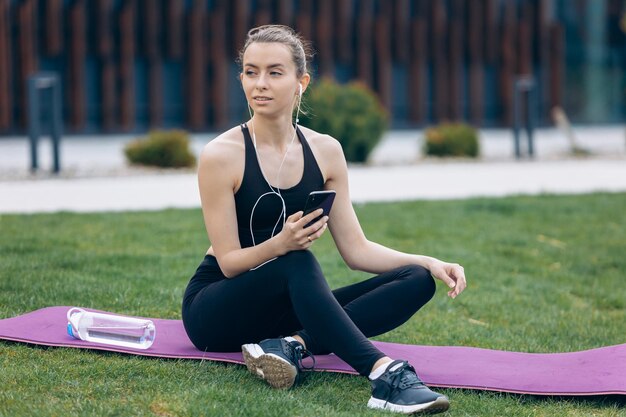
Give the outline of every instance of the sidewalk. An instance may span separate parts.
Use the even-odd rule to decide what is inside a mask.
[[[425,199],[451,199],[481,196],[502,196],[520,194],[561,193],[585,193],[599,191],[626,192],[626,141],[623,127],[598,128],[580,128],[575,131],[578,141],[577,145],[590,151],[591,156],[580,158],[569,157],[567,140],[557,131],[549,129],[536,132],[536,157],[532,160],[514,160],[511,131],[505,130],[490,130],[481,132],[482,157],[478,161],[423,159],[420,153],[420,131],[391,131],[372,154],[370,164],[349,166],[351,198],[356,203],[368,202]],[[96,211],[145,210],[200,207],[196,178],[193,171],[165,171],[131,168],[125,164],[122,149],[132,136],[110,137],[69,137],[63,139],[61,156],[62,174],[55,176],[49,174],[51,157],[49,139],[43,138],[40,148],[40,173],[34,176],[29,173],[29,151],[27,138],[0,138],[0,213],[26,213],[64,211],[90,212]],[[193,149],[196,154],[213,135],[198,135],[193,137]]]

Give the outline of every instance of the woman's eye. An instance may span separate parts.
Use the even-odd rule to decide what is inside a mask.
[[[278,75],[276,76],[282,75],[282,73],[274,71],[269,74],[274,75]]]
[[[254,75],[255,74],[254,71],[249,70],[245,72],[245,75],[250,76]]]

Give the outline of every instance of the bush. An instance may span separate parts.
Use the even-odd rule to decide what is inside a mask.
[[[170,131],[155,131],[151,132],[145,137],[139,138],[127,144],[124,150],[126,157],[131,164],[173,168],[184,167],[191,167],[195,166],[196,158],[190,150],[190,141],[187,132],[180,130],[174,130]]]
[[[321,133],[331,135],[341,143],[347,160],[354,162],[364,162],[373,148],[377,145],[388,126],[388,114],[379,102],[375,94],[360,82],[354,82],[344,85],[340,85],[330,79],[323,79],[306,94],[305,104],[310,110],[310,114],[300,117],[302,124]]]
[[[440,156],[460,156],[477,157],[479,153],[478,132],[472,127],[463,123],[444,123],[437,126],[430,128],[425,131],[425,152],[427,155]]]

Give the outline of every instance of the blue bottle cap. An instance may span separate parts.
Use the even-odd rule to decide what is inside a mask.
[[[73,307],[68,310],[67,315],[68,324],[67,325],[67,334],[77,339],[80,339],[80,335],[78,331],[78,321],[82,315],[85,311],[81,308]],[[75,335],[74,330],[77,330]],[[72,321],[74,318],[74,322]]]
[[[72,324],[68,322],[67,327],[67,331],[68,335],[72,336],[72,337],[76,338],[76,337],[73,333],[73,328]]]

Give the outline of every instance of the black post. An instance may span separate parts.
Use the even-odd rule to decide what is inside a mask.
[[[28,90],[28,127],[31,151],[31,171],[35,172],[38,168],[38,143],[41,132],[40,117],[41,119],[42,107],[39,93],[46,89],[50,90],[49,101],[50,123],[53,157],[53,173],[60,173],[60,144],[62,132],[62,103],[61,88],[59,78],[57,74],[49,72],[41,72],[35,74],[28,78],[27,82]]]
[[[520,113],[521,107],[519,102],[521,96],[518,81],[515,81],[513,91],[513,124],[514,144],[514,148],[516,160],[521,158],[520,139],[519,137],[520,133],[520,123],[521,117]]]
[[[514,122],[513,127],[515,154],[516,158],[520,159],[522,155],[521,153],[520,132],[522,120],[522,105],[521,101],[525,95],[526,101],[526,111],[525,124],[527,139],[527,149],[529,157],[534,157],[534,151],[533,134],[535,122],[535,100],[536,96],[535,91],[535,79],[531,76],[522,76],[515,79],[513,90],[513,102]]]
[[[40,133],[39,106],[39,97],[36,84],[37,80],[33,76],[27,80],[28,88],[28,107],[29,115],[28,122],[29,126],[28,127],[30,143],[31,163],[31,171],[34,172],[38,170],[38,141]]]
[[[62,101],[61,86],[57,75],[55,75],[51,87],[51,101],[52,105],[51,112],[52,116],[51,125],[51,134],[53,149],[53,173],[60,173],[60,144],[62,129],[62,115],[61,111]]]
[[[538,95],[535,88],[535,84],[534,79],[531,78],[529,88],[527,91],[527,121],[526,126],[528,145],[528,154],[530,158],[534,157],[534,145],[533,136],[535,124],[535,113],[537,106],[536,99]]]

